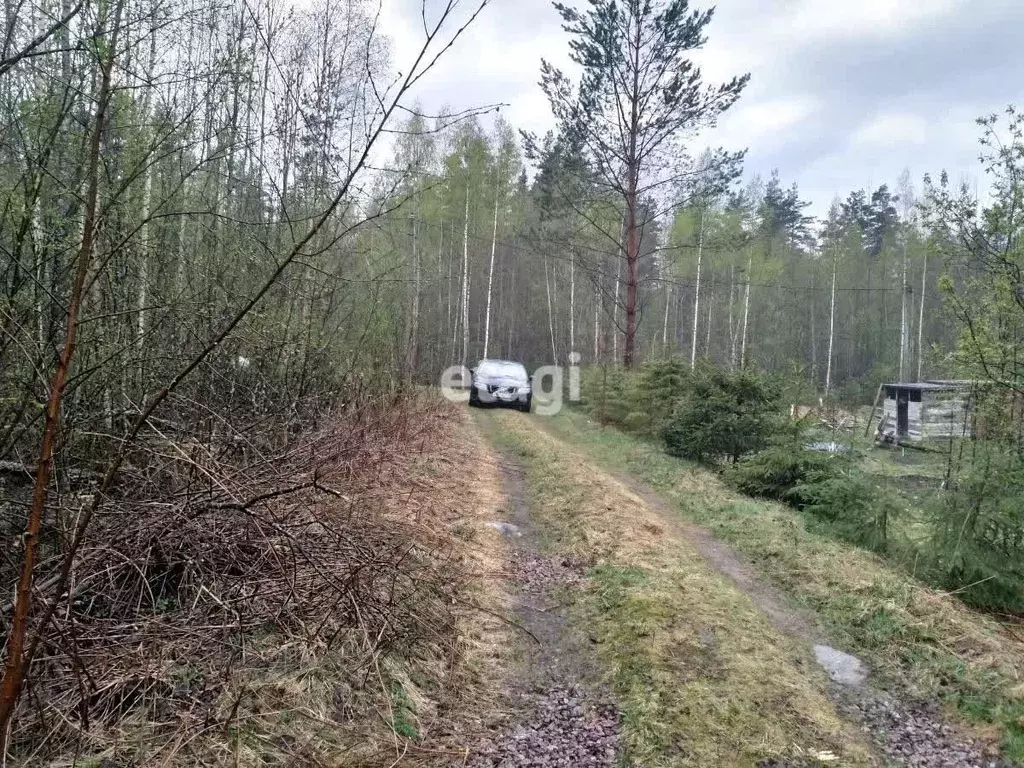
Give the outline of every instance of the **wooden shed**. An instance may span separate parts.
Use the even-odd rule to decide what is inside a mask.
[[[970,415],[972,382],[934,380],[921,382],[883,384],[885,396],[882,415],[877,429],[877,439],[895,443],[906,442],[913,443],[945,438],[970,436],[972,427]]]

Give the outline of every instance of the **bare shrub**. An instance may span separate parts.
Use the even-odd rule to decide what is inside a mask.
[[[28,761],[107,749],[130,761],[154,755],[196,765],[195,745],[204,744],[203,760],[211,760],[210,738],[221,744],[226,758],[253,747],[251,734],[269,739],[256,750],[255,762],[315,763],[348,738],[374,730],[373,723],[360,723],[394,688],[392,657],[435,659],[433,646],[453,643],[454,599],[463,578],[446,532],[412,513],[418,462],[445,437],[446,406],[425,398],[399,396],[369,404],[343,407],[324,427],[279,452],[257,450],[240,461],[197,439],[178,436],[148,440],[135,451],[123,477],[97,515],[75,565],[67,608],[58,612],[40,650],[10,738],[11,753]],[[301,716],[341,725],[331,736],[303,744],[280,727],[299,705],[309,710]],[[52,530],[37,578],[38,597],[50,601],[66,530]],[[65,493],[56,519],[73,524],[80,495]],[[13,563],[3,563],[4,579],[13,579]]]

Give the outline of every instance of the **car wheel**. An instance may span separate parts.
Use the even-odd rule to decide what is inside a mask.
[[[528,398],[524,403],[519,404],[518,408],[521,412],[526,413],[530,413],[531,409],[532,399]]]

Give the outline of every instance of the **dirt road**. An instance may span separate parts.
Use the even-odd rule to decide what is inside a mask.
[[[485,436],[489,483],[501,477],[490,507],[476,516],[489,532],[484,545],[502,565],[503,580],[495,588],[506,609],[505,649],[495,652],[502,706],[487,724],[488,733],[473,744],[465,764],[476,766],[797,766],[832,765],[987,766],[996,764],[926,708],[907,707],[872,689],[868,668],[828,644],[812,617],[800,612],[736,555],[702,529],[682,521],[669,503],[627,476],[604,471],[565,440],[545,429],[539,417],[487,410],[472,414],[474,427]]]

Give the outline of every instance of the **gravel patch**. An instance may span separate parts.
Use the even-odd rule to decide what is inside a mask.
[[[524,646],[526,664],[509,678],[506,696],[512,716],[497,729],[477,742],[465,765],[471,768],[615,768],[619,764],[621,718],[608,693],[599,689],[586,640],[570,626],[560,604],[567,591],[579,588],[586,582],[586,563],[574,558],[539,554],[537,539],[530,521],[520,474],[511,472],[506,475],[514,522],[488,523],[516,543],[509,553],[509,582],[516,599],[517,619],[531,634],[537,643]]]
[[[466,765],[472,768],[575,768],[583,766],[610,768],[617,766],[620,737],[620,713],[606,696],[598,695],[579,679],[582,675],[577,673],[581,653],[566,630],[565,619],[559,611],[538,607],[551,601],[554,590],[577,587],[586,581],[584,563],[571,558],[541,555],[529,549],[518,549],[511,553],[511,574],[520,594],[524,599],[521,619],[525,625],[542,638],[541,645],[530,657],[530,668],[510,693],[511,707],[518,714],[507,726],[478,744]]]
[[[616,765],[619,742],[620,717],[612,705],[590,703],[586,694],[581,688],[574,686],[567,689],[553,688],[537,698],[527,718],[497,739],[480,747],[467,764],[471,768],[576,768],[580,766],[600,766],[611,768]]]
[[[983,745],[964,737],[953,727],[943,722],[937,706],[926,703],[905,705],[865,688],[834,690],[838,708],[843,714],[860,723],[863,731],[873,740],[885,757],[897,764],[911,768],[1010,768],[1011,764],[994,755]]]
[[[513,578],[523,591],[534,596],[544,596],[556,587],[573,587],[581,585],[586,580],[584,564],[572,558],[541,555],[530,551],[518,550],[513,553],[511,560],[511,567]]]

